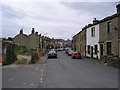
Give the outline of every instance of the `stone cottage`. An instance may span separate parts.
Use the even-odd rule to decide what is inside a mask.
[[[86,53],[82,55],[84,55],[88,57],[96,58],[100,59],[102,56],[106,56],[112,54],[120,57],[120,4],[119,4],[115,6],[117,7],[117,13],[112,15],[113,16],[109,16],[101,20],[93,20],[93,24],[88,24],[85,28],[85,30],[80,31],[80,32],[73,36],[73,46],[74,50],[78,51],[82,53]],[[83,36],[81,35],[85,35],[87,37],[82,40]],[[84,49],[84,45],[86,45],[86,50],[81,50]],[[86,31],[84,33],[86,34],[81,34],[84,32],[82,31]],[[83,41],[84,39],[84,43]]]
[[[120,57],[120,4],[119,4],[115,7],[117,7],[117,13],[111,16],[105,18],[100,21],[100,35],[99,33],[100,37],[99,39],[100,49],[100,56],[106,55],[104,56],[112,54],[117,55]]]
[[[23,34],[23,29],[21,29],[19,34],[16,36],[15,36],[14,40],[16,44],[23,46],[25,46],[31,49],[43,48],[41,46],[42,42],[41,41],[41,36],[40,34],[39,36],[37,31],[36,33],[33,27],[30,35]]]
[[[78,33],[73,37],[73,42],[72,40],[73,44],[72,45],[74,50],[80,52],[83,57],[87,56],[86,55],[86,27],[85,27],[82,29],[83,30]]]

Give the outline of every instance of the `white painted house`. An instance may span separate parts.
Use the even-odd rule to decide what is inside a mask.
[[[99,46],[99,42],[98,44],[99,40],[99,24],[95,24],[93,19],[93,24],[88,27],[86,31],[86,57],[88,57],[100,59],[100,51],[99,48],[100,50]],[[96,19],[95,18],[95,20],[96,20]],[[98,21],[98,20],[97,19],[97,21]]]

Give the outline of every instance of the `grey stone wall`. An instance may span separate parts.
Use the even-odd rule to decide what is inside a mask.
[[[82,55],[83,56],[85,57],[86,55],[86,48],[85,50],[86,44],[86,30],[82,30],[84,31],[81,31],[80,36],[80,42],[79,43],[80,47],[80,51],[79,51]]]
[[[77,34],[73,37],[73,48],[77,51],[81,53],[84,58],[86,54],[85,45],[86,47],[86,30],[83,30]]]
[[[15,40],[14,38],[16,44],[23,45],[21,46],[26,46],[27,48],[28,44],[28,40],[29,42],[28,37],[28,36],[24,34],[17,34],[19,35],[15,36]]]
[[[43,41],[40,41],[40,37],[41,38],[36,31],[36,33],[34,33],[33,29],[32,32],[28,37],[26,34],[23,34],[23,31],[20,31],[20,35],[19,33],[16,37],[15,35],[14,42],[19,45],[29,47],[27,48],[34,49],[42,47],[41,46],[41,42]]]
[[[99,35],[100,35],[99,41],[103,43],[99,43],[102,44],[103,44],[104,50],[103,54],[106,55],[107,55],[107,43],[106,45],[107,41],[110,41],[112,44],[112,54],[117,55],[119,55],[119,51],[118,47],[119,45],[118,40],[119,30],[120,30],[118,26],[118,23],[120,23],[119,21],[119,17],[115,17],[115,18],[105,21],[101,23],[100,24],[100,31]],[[107,31],[107,24],[110,20],[112,23],[112,30],[109,34]],[[116,27],[117,29],[118,30],[115,29]]]
[[[34,33],[32,35],[31,33],[28,37],[29,42],[28,43],[28,47],[34,49],[39,48],[40,38],[39,36]]]

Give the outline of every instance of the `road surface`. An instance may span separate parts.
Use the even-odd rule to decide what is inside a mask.
[[[2,84],[3,82],[3,88],[118,88],[118,69],[117,69],[113,67],[107,66],[100,63],[96,60],[83,58],[84,59],[72,59],[70,55],[69,57],[64,51],[62,52],[58,52],[58,58],[56,59],[47,59],[47,57],[42,58],[48,62],[41,64],[38,61],[37,64],[23,65],[18,65],[12,64],[14,65],[4,66],[2,67],[3,79]]]

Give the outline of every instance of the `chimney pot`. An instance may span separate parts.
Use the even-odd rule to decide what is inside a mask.
[[[32,33],[33,35],[35,31],[33,27],[32,29]]]
[[[23,34],[23,29],[21,29],[20,32],[20,34]]]
[[[38,32],[36,32],[36,35],[38,35]]]
[[[120,13],[120,4],[118,4],[117,6],[116,4],[117,12],[118,13]]]
[[[98,20],[95,18],[94,17],[93,24],[96,24],[100,21]]]

